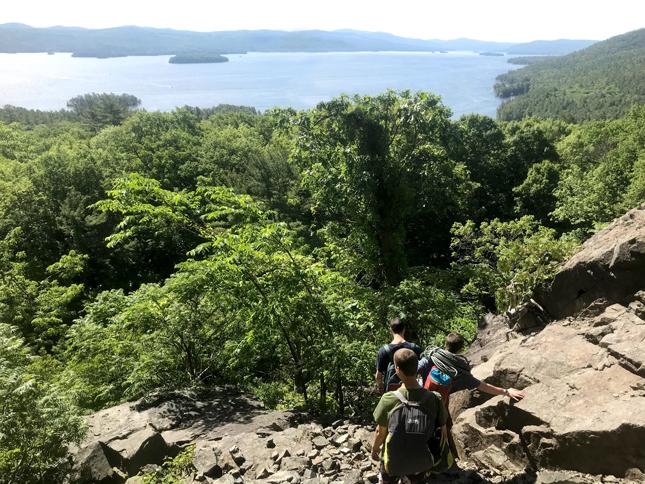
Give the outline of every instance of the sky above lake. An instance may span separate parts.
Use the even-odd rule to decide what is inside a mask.
[[[535,0],[531,1],[513,0],[315,0],[109,0],[26,0],[14,1],[4,0],[0,13],[0,23],[19,22],[38,27],[58,25],[98,28],[131,25],[205,31],[252,29],[300,30],[309,29],[351,29],[387,32],[402,36],[427,39],[450,39],[465,37],[482,40],[521,42],[542,39],[570,38],[600,40],[645,26],[645,1],[639,0]]]

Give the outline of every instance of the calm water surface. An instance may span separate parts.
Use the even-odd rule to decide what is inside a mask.
[[[229,63],[180,65],[168,63],[168,56],[135,57],[107,59],[74,58],[69,54],[0,54],[0,105],[8,104],[43,110],[63,108],[67,100],[79,94],[91,92],[125,92],[140,97],[145,109],[166,111],[184,105],[208,107],[223,103],[252,106],[263,110],[274,106],[306,108],[343,93],[377,94],[389,88],[431,91],[440,95],[456,116],[473,112],[494,116],[499,102],[492,92],[495,76],[517,67],[507,63],[508,58],[483,56],[467,52],[452,53],[354,52],[350,53],[251,53],[243,55],[229,55]]]

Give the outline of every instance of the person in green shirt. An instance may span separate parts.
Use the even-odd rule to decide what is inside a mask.
[[[394,354],[394,361],[396,373],[403,385],[398,390],[404,398],[412,402],[420,402],[429,417],[435,419],[436,425],[441,427],[444,432],[447,419],[447,412],[438,394],[429,391],[421,387],[416,378],[417,372],[418,358],[413,350],[406,348],[401,348]],[[384,447],[388,433],[388,421],[390,415],[401,401],[394,392],[387,392],[381,398],[373,414],[377,426],[372,447],[372,459],[380,462],[380,482],[387,484],[397,482],[401,476],[392,477],[388,474],[382,459]],[[422,483],[426,476],[426,471],[413,475],[406,476],[412,484]]]

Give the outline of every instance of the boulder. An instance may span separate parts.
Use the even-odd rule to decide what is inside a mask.
[[[109,443],[110,447],[121,455],[126,463],[125,467],[129,475],[134,475],[144,466],[148,464],[154,464],[161,465],[166,457],[173,457],[177,453],[176,449],[169,446],[163,438],[160,433],[151,428],[146,428],[135,432],[122,439],[117,439]]]
[[[298,473],[294,471],[281,471],[277,473],[270,476],[265,480],[269,484],[280,484],[284,483],[289,482],[295,483],[300,481],[300,477]]]
[[[544,310],[535,300],[531,299],[529,301],[525,302],[514,308],[509,309],[507,312],[511,328],[516,331],[530,331],[541,327],[547,324],[549,319]]]
[[[213,484],[236,484],[236,478],[230,474],[227,474],[223,476],[214,481],[213,482],[212,480]]]
[[[645,384],[642,375],[644,353],[644,322],[625,307],[616,304],[608,307],[596,317],[552,322],[536,335],[492,339],[496,342],[483,363],[473,368],[473,375],[498,386],[522,388],[528,396],[520,402],[511,404],[508,398],[496,397],[486,399],[456,415],[453,432],[461,455],[469,458],[479,466],[497,472],[517,473],[525,468],[566,470],[579,473],[624,476],[629,469],[642,469],[645,465],[645,447],[638,442],[645,442]]]
[[[295,456],[293,457],[287,457],[283,459],[280,465],[280,469],[284,471],[289,471],[304,472],[308,465],[308,460],[303,457]]]
[[[611,302],[620,303],[645,287],[645,204],[630,211],[590,238],[574,256],[562,266],[549,286],[538,292],[535,299],[555,320],[576,314],[587,307],[598,298],[604,298]]]
[[[600,317],[601,318],[609,312],[613,311],[611,318],[605,318],[610,320],[609,324],[605,326],[607,329],[606,333],[599,342],[600,347],[607,349],[611,355],[615,357],[623,367],[645,378],[645,320],[633,313],[628,311],[628,309],[618,305],[614,305],[607,309]]]
[[[220,452],[219,448],[214,443],[199,441],[196,445],[193,458],[193,465],[199,474],[212,478],[219,478],[224,474],[218,456]]]
[[[92,444],[82,449],[75,457],[75,464],[72,473],[72,481],[80,484],[89,483],[120,484],[124,482],[122,475],[114,470],[123,467],[123,459],[120,454],[101,442],[93,442]]]

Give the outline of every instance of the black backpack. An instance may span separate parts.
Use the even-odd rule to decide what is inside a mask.
[[[397,388],[402,384],[399,378],[396,374],[393,356],[395,355],[388,343],[382,347],[388,355],[389,361],[385,374],[384,379],[384,392],[390,391],[389,386],[390,384],[397,385]],[[402,348],[400,346],[397,350]]]
[[[428,399],[433,397],[432,392],[426,391],[419,402],[413,402],[406,399],[399,390],[392,392],[401,401],[390,413],[388,417],[388,430],[383,457],[383,463],[387,472],[391,476],[398,476],[413,475],[428,471],[433,467],[434,463],[433,455],[428,445],[435,431],[436,415],[430,415],[428,410],[422,406]]]

